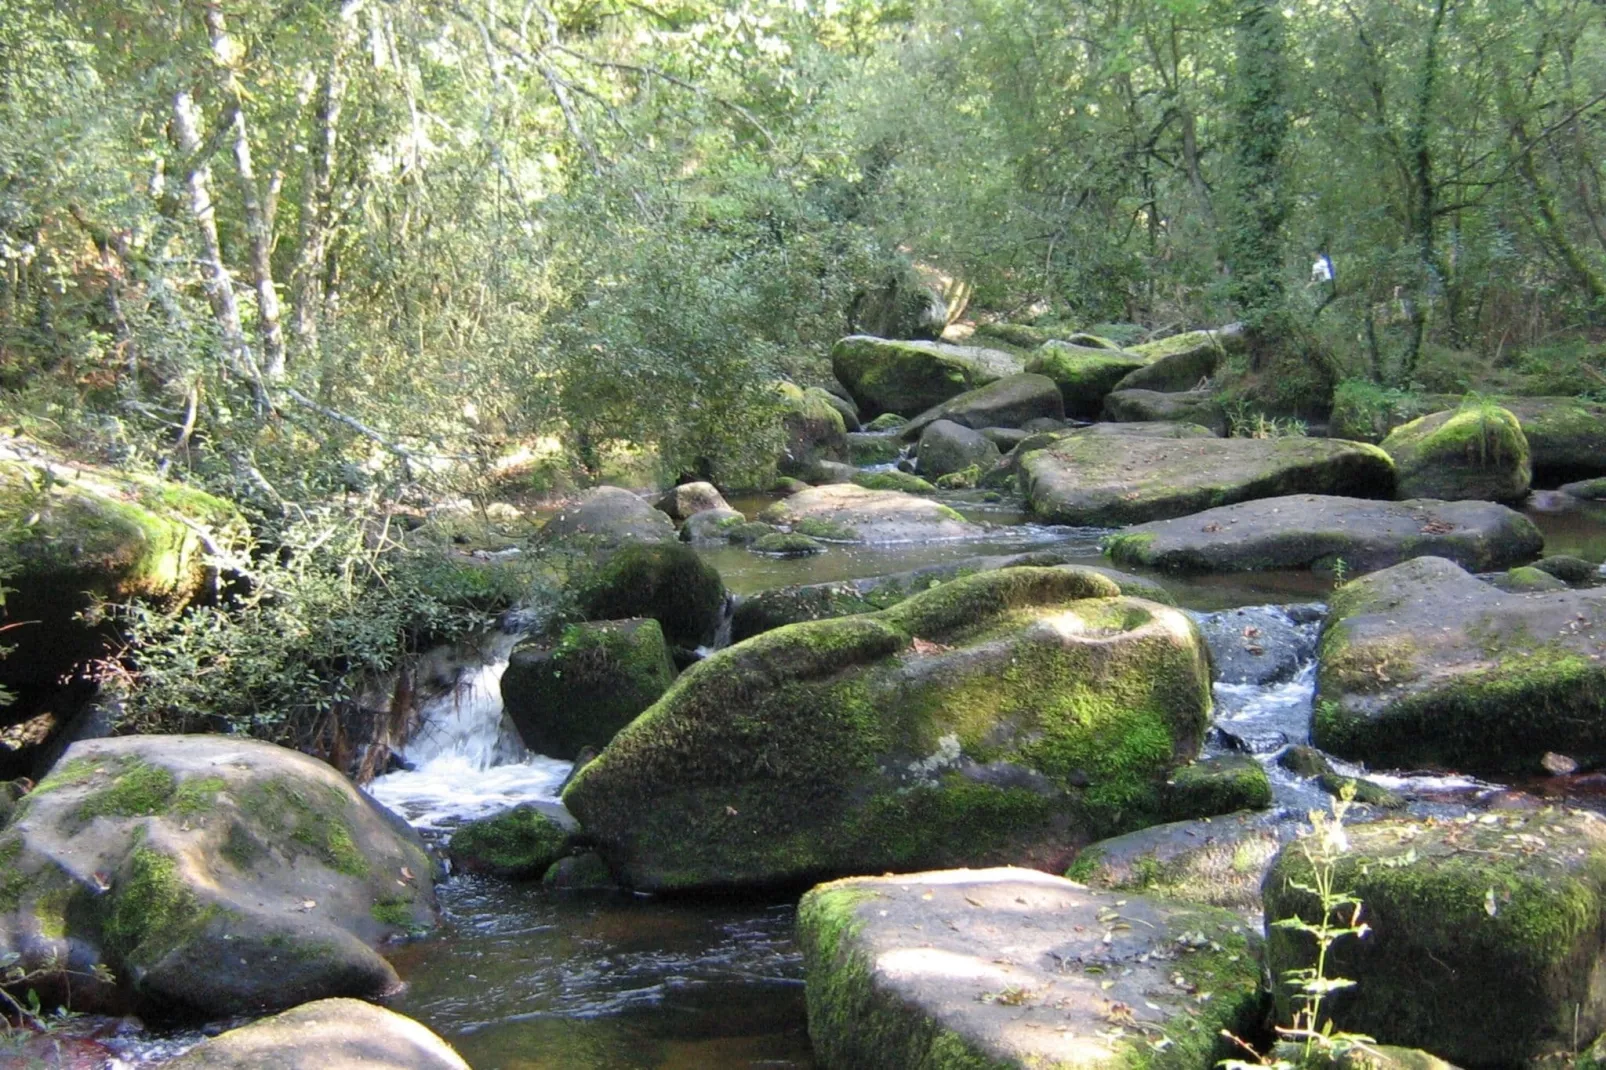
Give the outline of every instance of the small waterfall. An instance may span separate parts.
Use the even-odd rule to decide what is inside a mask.
[[[505,810],[522,802],[554,800],[573,763],[528,753],[505,713],[499,686],[513,648],[524,635],[499,633],[487,639],[471,660],[457,668],[454,681],[442,694],[422,704],[419,727],[401,754],[411,768],[375,778],[368,786],[369,793],[422,829],[439,829]]]

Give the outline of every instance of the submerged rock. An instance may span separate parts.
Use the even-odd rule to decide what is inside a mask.
[[[387,939],[435,924],[430,860],[413,831],[324,763],[285,748],[228,736],[152,736],[80,741],[22,803],[0,838],[0,958],[16,953],[23,968],[42,971],[41,992],[70,993],[76,1006],[116,1003],[114,995],[86,978],[96,962],[110,967],[122,998],[147,1011],[219,1018],[281,1008],[333,995],[378,998],[400,987],[395,971],[373,948]]]
[[[1328,953],[1327,976],[1351,979],[1355,986],[1331,994],[1323,1007],[1340,1029],[1368,1034],[1383,1043],[1419,1047],[1467,1068],[1518,1067],[1606,1030],[1606,1001],[1600,993],[1606,908],[1606,824],[1593,814],[1549,809],[1431,822],[1398,819],[1347,827],[1348,846],[1333,865],[1333,886],[1361,901],[1371,931],[1365,939],[1341,938]],[[1295,885],[1312,883],[1312,866],[1301,848],[1292,844],[1281,851],[1262,886],[1268,920],[1298,916],[1314,924],[1322,913],[1314,897]],[[1308,934],[1267,923],[1266,959],[1272,978],[1313,963],[1316,947]],[[1277,985],[1280,1022],[1288,1020],[1293,996],[1286,984]]]
[[[852,394],[864,414],[896,413],[911,417],[962,393],[1023,371],[1021,360],[1004,351],[926,341],[897,341],[856,334],[838,341],[831,351],[832,365],[835,375]]]
[[[1178,439],[1128,435],[1072,434],[1019,459],[1020,479],[1032,512],[1045,522],[1095,526],[1116,526],[1171,518],[1230,503],[1293,494],[1332,494],[1365,497],[1393,497],[1393,468],[1388,456],[1374,446],[1321,439]]]
[[[999,461],[1000,453],[996,445],[977,431],[945,420],[939,420],[928,425],[920,437],[917,456],[920,474],[926,479],[936,479],[974,467],[981,471],[990,471]]]
[[[721,575],[688,546],[676,544],[629,545],[616,552],[579,583],[575,599],[579,614],[591,621],[614,621],[647,616],[658,622],[668,643],[688,649],[712,642],[723,612],[725,597]]]
[[[1042,872],[1002,868],[849,879],[814,888],[799,904],[798,935],[803,949],[810,1034],[817,1057],[828,1067],[1143,1068],[1150,1070],[1197,1070],[1237,1053],[1221,1032],[1244,1036],[1257,1026],[1262,1007],[1253,938],[1243,921],[1228,911],[1134,895],[1112,896]]]
[[[164,1070],[469,1070],[469,1066],[446,1042],[417,1021],[383,1008],[355,999],[321,999],[208,1039],[177,1058],[163,1064]]]
[[[1444,766],[1485,773],[1536,768],[1544,752],[1553,751],[1591,760],[1606,758],[1606,720],[1599,711],[1606,692],[1606,589],[1530,594],[1505,594],[1447,560],[1425,556],[1351,582],[1334,594],[1319,649],[1318,688],[1313,725],[1313,742],[1334,754],[1384,767]]]
[[[911,542],[973,537],[983,533],[981,528],[967,521],[951,508],[931,500],[892,490],[875,490],[855,484],[837,484],[812,488],[773,504],[759,515],[763,521],[795,527],[808,519],[826,521],[855,532],[860,541],[868,543]]]
[[[1503,408],[1484,406],[1432,414],[1398,427],[1381,444],[1396,464],[1399,494],[1404,498],[1465,499],[1516,502],[1528,495],[1532,476],[1528,443],[1515,416]]]
[[[1018,428],[1028,421],[1039,418],[1064,419],[1064,409],[1060,393],[1053,380],[1037,374],[1019,374],[1009,376],[954,397],[918,415],[902,428],[900,434],[907,440],[917,439],[930,424],[944,420],[975,430],[989,427]]]
[[[1161,786],[1177,761],[1195,753],[1206,726],[1210,697],[1207,660],[1193,624],[1176,609],[1117,596],[1114,582],[1083,571],[1014,567],[957,580],[876,613],[791,625],[722,650],[688,669],[671,692],[627,728],[564,792],[564,801],[621,876],[642,890],[794,884],[825,875],[969,863],[1017,862],[1061,868],[1077,844],[1152,821],[1161,809]]]
[[[1420,555],[1444,557],[1477,571],[1498,569],[1533,559],[1543,547],[1543,537],[1528,517],[1493,502],[1417,500],[1391,502],[1321,495],[1299,495],[1263,499],[1212,509],[1185,517],[1137,525],[1106,541],[1105,550],[1116,563],[1182,571],[1230,572],[1275,569],[1332,569],[1340,559],[1351,573],[1377,570]]]
[[[674,541],[677,537],[674,524],[665,512],[653,507],[636,494],[619,487],[601,486],[584,492],[578,499],[551,518],[541,530],[539,539],[547,545],[563,541],[582,548],[589,543],[611,546],[632,542]]]
[[[605,747],[617,732],[658,699],[674,681],[675,671],[660,623],[650,618],[569,624],[555,637],[526,640],[513,650],[500,685],[505,709],[526,746],[535,753],[572,761],[585,747]]]
[[[1120,389],[1105,396],[1103,412],[1108,420],[1119,422],[1148,422],[1181,423],[1204,426],[1217,436],[1224,436],[1227,431],[1225,411],[1216,395],[1207,389],[1172,393],[1135,389]]]

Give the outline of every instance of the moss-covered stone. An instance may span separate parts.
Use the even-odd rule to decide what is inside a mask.
[[[826,548],[822,543],[806,535],[797,532],[783,533],[778,532],[763,536],[752,543],[750,549],[757,553],[783,557],[797,557],[810,556],[825,552]]]
[[[723,532],[728,542],[738,545],[745,545],[750,544],[768,535],[776,533],[779,529],[775,525],[757,521],[734,523],[724,528]]]
[[[578,550],[614,547],[631,543],[669,542],[678,538],[674,523],[665,512],[655,508],[633,492],[619,487],[603,486],[590,489],[549,519],[540,531],[540,541],[547,545],[559,545]]]
[[[1123,351],[1075,345],[1063,342],[1050,342],[1037,350],[1027,362],[1026,369],[1029,373],[1046,376],[1054,382],[1061,394],[1066,415],[1081,419],[1091,419],[1099,416],[1105,396],[1126,376],[1144,365],[1144,358]]]
[[[866,466],[886,464],[897,461],[904,449],[904,443],[895,435],[872,433],[858,433],[848,435],[849,457],[851,463],[857,466]]]
[[[668,642],[677,646],[692,648],[712,640],[724,606],[724,586],[718,572],[690,548],[677,544],[632,544],[618,551],[581,583],[575,597],[579,611],[587,620],[619,620],[646,616],[658,621]]]
[[[850,526],[832,521],[823,517],[813,516],[805,516],[796,523],[793,529],[796,533],[820,540],[834,542],[855,542],[860,540],[860,534]]]
[[[1242,334],[1240,330],[1224,329],[1186,332],[1153,342],[1132,346],[1129,352],[1143,360],[1143,365],[1131,372],[1114,386],[1114,390],[1145,390],[1163,392],[1191,391],[1203,380],[1210,378],[1230,352],[1242,348]]]
[[[0,960],[10,955],[75,1007],[129,1006],[166,1015],[230,1016],[342,993],[377,999],[400,983],[373,947],[391,936],[427,928],[434,922],[431,862],[414,833],[325,764],[280,747],[222,736],[136,736],[76,743],[0,838]],[[119,992],[82,976],[97,961],[109,967]],[[61,970],[77,974],[66,985]]]
[[[1247,756],[1225,756],[1197,761],[1177,768],[1165,784],[1165,808],[1168,819],[1175,821],[1214,816],[1242,810],[1258,810],[1270,807],[1272,800],[1271,786],[1264,768],[1257,760]]]
[[[1593,815],[1549,809],[1433,822],[1393,820],[1348,827],[1348,849],[1334,866],[1332,886],[1360,900],[1371,931],[1364,940],[1342,939],[1329,951],[1327,975],[1357,982],[1332,995],[1324,1006],[1340,1029],[1366,1033],[1385,1043],[1426,1048],[1464,1067],[1520,1066],[1606,1028],[1606,996],[1598,982],[1606,933],[1606,824]],[[1268,920],[1298,916],[1311,923],[1319,920],[1316,900],[1296,885],[1311,883],[1312,867],[1300,847],[1285,847],[1266,876],[1263,892]],[[1266,961],[1274,979],[1312,963],[1316,947],[1308,934],[1268,924]],[[1288,1020],[1290,991],[1278,986],[1279,1020]]]
[[[965,468],[945,474],[937,479],[936,486],[938,490],[959,490],[974,489],[982,476],[982,469],[979,465],[971,464]]]
[[[833,373],[850,392],[866,415],[894,412],[907,416],[914,416],[958,394],[1022,371],[1022,361],[1004,351],[984,348],[957,346],[934,342],[899,341],[856,335],[839,340],[831,351]]]
[[[1018,428],[1030,421],[1040,419],[1063,421],[1064,413],[1060,392],[1052,379],[1038,374],[1019,374],[1006,377],[949,399],[919,414],[900,430],[904,440],[915,440],[933,423],[943,420],[976,430],[984,428]]]
[[[817,487],[775,503],[759,514],[762,520],[798,530],[799,526],[812,518],[854,531],[858,541],[867,543],[912,542],[975,537],[984,529],[970,523],[950,507],[910,493],[861,486],[857,483]],[[892,476],[913,479],[900,473],[873,473],[875,477]],[[936,489],[920,481],[928,490]]]
[[[865,431],[870,432],[883,433],[899,429],[908,423],[908,418],[893,412],[886,412],[878,416],[865,425]]]
[[[1257,439],[1172,438],[1129,435],[1071,434],[1018,458],[1020,480],[1033,514],[1050,523],[1111,527],[1181,516],[1243,501],[1294,494],[1320,494],[1370,498],[1394,497],[1393,466],[1387,455],[1374,446],[1309,438]]]
[[[1226,412],[1219,398],[1210,390],[1194,390],[1172,393],[1139,389],[1118,389],[1105,396],[1103,407],[1104,419],[1116,422],[1153,422],[1205,426],[1216,436],[1224,436],[1227,432]]]
[[[1594,586],[1600,577],[1599,568],[1595,564],[1574,556],[1563,554],[1548,555],[1533,564],[1534,568],[1561,580],[1570,587],[1581,587]]]
[[[946,420],[939,420],[928,425],[920,436],[917,454],[918,469],[924,478],[934,479],[972,467],[989,471],[1000,461],[1000,453],[996,445],[978,432]]]
[[[783,413],[781,419],[785,442],[783,451],[777,463],[777,470],[784,476],[805,477],[822,461],[847,462],[850,457],[846,425],[830,394],[817,387],[802,388],[790,383],[780,383],[777,388],[781,398]]]
[[[1334,593],[1320,642],[1313,741],[1333,754],[1383,767],[1445,766],[1487,774],[1536,768],[1546,750],[1591,762],[1606,755],[1606,724],[1598,714],[1606,695],[1606,667],[1599,658],[1606,619],[1606,591],[1599,589],[1533,594],[1505,594],[1442,558],[1423,557],[1353,581]]]
[[[1266,869],[1288,835],[1286,822],[1278,822],[1273,814],[1244,813],[1163,824],[1093,843],[1081,852],[1064,875],[1101,891],[1145,893],[1183,902],[1199,903],[1230,909],[1258,920],[1261,908],[1260,888]]]
[[[543,885],[552,889],[570,891],[591,891],[614,890],[618,888],[618,884],[601,856],[593,851],[583,851],[554,862],[542,878]]]
[[[934,1070],[1196,1070],[1234,1053],[1222,1031],[1242,1035],[1253,1030],[1263,1009],[1254,942],[1242,920],[1225,911],[1134,895],[1106,895],[1053,876],[1013,868],[843,880],[812,889],[799,904],[798,934],[803,949],[810,1036],[820,1062],[831,1067],[922,1067]]]
[[[854,484],[870,490],[891,491],[910,494],[933,494],[937,488],[930,482],[914,474],[893,470],[888,471],[864,472],[855,473],[851,480]]]
[[[1523,566],[1510,569],[1493,580],[1493,584],[1503,590],[1516,593],[1548,592],[1567,589],[1568,585],[1562,580],[1544,571],[1532,566]]]
[[[1206,656],[1192,622],[1173,609],[1117,597],[1114,582],[1083,570],[1009,568],[955,580],[877,613],[786,626],[730,647],[697,664],[572,781],[563,798],[617,872],[642,889],[796,884],[820,875],[1007,861],[1062,867],[1077,843],[1154,821],[1161,809],[1161,786],[1173,765],[1197,749],[1210,702]]]
[[[490,817],[470,822],[454,831],[447,845],[447,852],[455,868],[464,872],[485,874],[508,879],[539,878],[569,850],[572,837],[570,832],[533,806],[520,806]]]
[[[675,670],[659,623],[647,617],[629,620],[582,623],[564,627],[555,639],[540,638],[526,641],[514,649],[500,684],[504,706],[526,746],[536,753],[572,761],[584,747],[605,747],[617,732],[660,697],[674,680]]]
[[[1381,445],[1395,462],[1400,496],[1407,498],[1472,499],[1512,502],[1527,496],[1532,476],[1528,444],[1517,418],[1508,411],[1492,404],[1478,404],[1422,417],[1395,429]]]
[[[162,1066],[169,1070],[357,1070],[361,1068],[404,1070],[469,1070],[468,1064],[439,1037],[413,1019],[359,1000],[338,998],[317,1000],[211,1037]]]

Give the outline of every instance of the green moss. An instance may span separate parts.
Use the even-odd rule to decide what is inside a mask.
[[[1521,566],[1510,569],[1496,580],[1496,585],[1505,590],[1518,593],[1555,591],[1567,589],[1567,585],[1564,581],[1536,567],[1528,566]]]
[[[1145,365],[1146,361],[1135,355],[1067,344],[1053,344],[1038,350],[1028,362],[1025,370],[1029,373],[1044,375],[1054,381],[1064,399],[1067,415],[1082,418],[1096,417],[1099,413],[1103,399],[1127,375]]]
[[[205,912],[199,910],[195,896],[179,877],[175,860],[153,848],[140,846],[131,853],[124,875],[118,879],[112,891],[108,908],[103,916],[102,929],[109,945],[123,961],[152,962],[180,943],[204,922]]]
[[[34,898],[33,909],[40,936],[49,940],[65,940],[68,934],[67,913],[68,907],[73,897],[73,888],[68,884],[45,891]]]
[[[332,786],[303,786],[286,779],[276,779],[254,782],[241,792],[240,809],[269,832],[288,834],[289,839],[330,868],[347,876],[364,877],[370,872],[370,864],[358,849],[351,830],[354,802]],[[232,837],[227,849],[231,860],[238,862],[254,853],[242,843],[236,852]]]
[[[28,878],[17,865],[23,850],[23,842],[20,834],[12,833],[0,838],[0,913],[18,910],[23,892],[27,886]]]
[[[503,877],[520,878],[539,876],[568,851],[571,837],[567,831],[533,807],[518,807],[494,816],[469,823],[454,832],[446,849],[456,867],[467,872],[483,872]]]
[[[659,623],[649,618],[628,622],[594,622],[566,626],[550,649],[544,640],[533,640],[515,648],[502,681],[504,703],[526,745],[538,752],[560,758],[575,758],[584,747],[604,747],[616,732],[660,697],[674,679],[675,670]]]
[[[1106,538],[1102,547],[1103,553],[1117,563],[1128,564],[1145,564],[1147,555],[1146,551],[1156,537],[1151,533],[1115,534]]]
[[[788,557],[807,556],[824,552],[825,548],[822,544],[806,535],[798,533],[772,533],[764,536],[753,543],[750,547],[754,552]]]
[[[1457,410],[1422,417],[1393,430],[1381,447],[1395,460],[1400,497],[1407,498],[1518,500],[1526,495],[1532,478],[1528,442],[1516,417],[1505,409],[1483,400]]]
[[[614,620],[648,616],[657,620],[670,644],[690,648],[710,640],[724,603],[724,585],[717,571],[690,548],[677,544],[637,544],[624,547],[607,560],[577,591],[577,603],[583,616],[591,620]]]
[[[980,465],[972,464],[958,471],[948,473],[938,478],[935,485],[938,490],[962,490],[975,488],[982,475]]]
[[[75,819],[85,823],[102,816],[119,818],[149,816],[165,813],[172,802],[177,786],[176,777],[167,769],[135,759],[124,762],[106,787],[88,796],[75,811]]]
[[[370,906],[370,916],[381,925],[410,931],[416,927],[414,902],[411,896],[400,894],[392,894],[381,897]]]
[[[889,412],[880,415],[865,425],[865,431],[878,433],[895,430],[906,425],[909,421],[906,417]]]
[[[1267,809],[1272,803],[1271,786],[1264,767],[1251,757],[1231,756],[1200,761],[1178,768],[1166,785],[1166,806],[1169,819],[1176,820],[1213,816],[1243,810]]]
[[[860,540],[860,534],[850,526],[842,524],[820,517],[805,517],[792,526],[795,532],[819,540],[842,542],[856,542]]]
[[[897,437],[888,435],[859,434],[849,436],[849,450],[851,463],[858,466],[878,465],[894,462],[903,454],[903,444]]]
[[[760,522],[744,522],[738,521],[723,529],[728,541],[734,544],[750,544],[768,535],[777,533],[778,529],[772,524]]]
[[[885,471],[881,472],[857,472],[851,480],[857,485],[873,490],[895,491],[914,494],[930,494],[935,492],[937,488],[926,480],[914,475],[898,471]]]
[[[178,787],[172,801],[171,812],[180,817],[191,817],[210,812],[215,806],[216,796],[225,789],[227,783],[220,777],[204,777],[185,780]]]

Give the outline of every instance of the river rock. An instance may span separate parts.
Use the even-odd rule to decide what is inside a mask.
[[[1517,419],[1509,411],[1495,407],[1475,407],[1423,416],[1395,429],[1381,446],[1395,461],[1400,496],[1408,498],[1469,499],[1516,502],[1528,495],[1532,475],[1528,445]]]
[[[469,1066],[445,1041],[418,1022],[386,1009],[355,999],[335,998],[318,1000],[212,1037],[175,1059],[162,1064],[163,1070],[469,1070]]]
[[[1342,938],[1329,950],[1327,975],[1356,982],[1323,1002],[1339,1029],[1365,1033],[1383,1043],[1419,1047],[1469,1069],[1535,1065],[1540,1057],[1592,1039],[1606,1027],[1606,999],[1601,992],[1606,885],[1606,823],[1591,813],[1549,809],[1427,822],[1401,819],[1348,826],[1348,844],[1333,866],[1333,886],[1361,901],[1370,932],[1364,939]],[[1314,897],[1295,885],[1312,883],[1312,866],[1301,847],[1290,845],[1281,851],[1262,885],[1268,926],[1265,956],[1271,977],[1281,979],[1288,969],[1311,966],[1316,949],[1310,935],[1269,923],[1295,915],[1315,924],[1322,913]],[[1286,984],[1278,984],[1279,1021],[1288,1021],[1294,1004]]]
[[[912,441],[921,437],[927,427],[938,421],[947,421],[975,430],[990,427],[1019,428],[1027,421],[1038,418],[1063,419],[1064,411],[1060,393],[1053,380],[1037,374],[1020,374],[1009,376],[949,399],[916,416],[899,431],[904,439]]]
[[[673,521],[681,522],[698,513],[709,511],[731,512],[730,507],[717,488],[706,482],[693,482],[678,485],[665,492],[656,503],[656,507],[668,515]]]
[[[810,1038],[824,1067],[1110,1068],[1143,1067],[1152,1070],[1198,1070],[1238,1053],[1220,1033],[1244,1035],[1256,1027],[1262,1007],[1253,937],[1243,920],[1226,911],[1136,895],[1116,896],[1031,870],[1000,868],[847,879],[815,888],[799,904],[798,935],[803,950]]]
[[[923,477],[932,480],[975,466],[980,471],[989,471],[996,466],[1001,456],[997,446],[979,432],[946,420],[939,420],[928,425],[920,438],[917,453],[919,471]]]
[[[844,426],[848,434],[862,431],[862,424],[857,407],[844,387],[833,379],[822,388],[830,403],[843,418]]]
[[[676,675],[660,623],[649,618],[569,624],[557,637],[526,640],[514,649],[500,684],[504,706],[526,746],[535,753],[571,761],[586,746],[600,748],[666,691]]]
[[[1210,649],[1218,680],[1223,683],[1261,686],[1288,681],[1314,656],[1320,615],[1301,612],[1298,621],[1282,606],[1253,606],[1201,615],[1195,619]]]
[[[1083,849],[1065,875],[1098,891],[1147,893],[1171,899],[1226,908],[1253,916],[1261,911],[1261,885],[1264,874],[1281,845],[1292,836],[1292,826],[1272,813],[1243,813],[1168,823],[1100,841]]]
[[[902,455],[904,444],[897,436],[891,434],[860,432],[847,435],[851,463],[857,466],[879,465],[893,463]]]
[[[888,411],[912,417],[957,395],[1023,371],[1021,359],[1000,350],[917,341],[897,341],[860,335],[842,339],[832,348],[832,366],[837,379],[847,387],[865,415],[877,415]]]
[[[1165,815],[1173,821],[1247,810],[1264,810],[1272,803],[1271,785],[1264,767],[1252,757],[1240,755],[1226,755],[1203,759],[1178,767],[1167,781],[1163,792]]]
[[[614,621],[640,617],[651,617],[661,626],[664,638],[672,645],[690,649],[712,641],[724,610],[725,594],[720,574],[691,548],[677,543],[625,546],[577,583],[575,600],[579,613],[589,621]]]
[[[1393,498],[1393,462],[1376,446],[1319,439],[1175,439],[1125,435],[1072,435],[1019,459],[1020,480],[1033,515],[1046,522],[1075,525],[1116,526],[1171,518],[1230,503],[1300,493]]]
[[[388,939],[435,924],[432,864],[413,831],[327,765],[288,749],[237,737],[148,735],[79,742],[21,804],[0,838],[0,959],[16,953],[25,969],[76,971],[70,987],[49,976],[36,987],[70,994],[77,1007],[125,1003],[166,1015],[192,1013],[215,1019],[276,1009],[327,996],[378,998],[400,987],[396,973],[374,948]],[[115,995],[86,977],[97,962],[109,967],[119,986]]]
[[[1449,560],[1425,556],[1356,580],[1335,592],[1319,649],[1313,742],[1336,755],[1383,767],[1445,766],[1480,773],[1536,769],[1547,750],[1570,755],[1589,765],[1606,756],[1606,720],[1600,714],[1606,667],[1599,658],[1606,645],[1606,589],[1570,590],[1539,594],[1508,594],[1474,577]]]
[[[883,471],[855,471],[848,482],[869,490],[895,492],[904,494],[923,495],[933,494],[937,489],[934,484],[910,472],[901,470],[887,470]],[[911,463],[906,460],[900,461],[900,465]]]
[[[846,463],[849,458],[846,426],[833,395],[819,387],[800,388],[790,382],[779,385],[783,411],[781,421],[785,444],[776,469],[781,475],[809,479],[821,462]]]
[[[487,875],[507,879],[539,878],[554,864],[568,853],[573,837],[571,831],[533,805],[522,805],[492,816],[468,822],[453,832],[447,846],[447,853],[455,869],[461,872]]]
[[[1194,424],[1207,427],[1217,436],[1225,436],[1227,429],[1225,411],[1215,393],[1205,390],[1167,393],[1148,390],[1122,389],[1105,396],[1103,412],[1107,420],[1119,422],[1150,422]]]
[[[1559,488],[1560,492],[1574,498],[1585,501],[1606,501],[1606,476],[1592,479],[1566,483]]]
[[[618,487],[604,486],[590,489],[547,521],[539,535],[543,544],[569,543],[581,548],[590,545],[614,546],[629,542],[673,541],[678,537],[673,522],[666,513],[653,507],[633,492]]]
[[[1556,554],[1546,556],[1535,562],[1533,567],[1559,579],[1569,586],[1576,587],[1595,586],[1601,577],[1598,566],[1586,560],[1568,554]]]
[[[1007,454],[1032,434],[1023,429],[1010,428],[986,427],[980,429],[980,433],[995,445],[1001,452]]]
[[[1167,773],[1196,750],[1207,722],[1210,699],[1207,657],[1192,622],[1175,609],[1118,596],[1114,582],[1085,572],[1013,567],[953,581],[880,612],[792,625],[723,649],[688,669],[671,691],[623,732],[564,792],[563,800],[620,875],[639,890],[795,885],[824,875],[918,869],[934,865],[1027,863],[1061,869],[1077,845],[1153,821]]]
[[[3,633],[10,655],[0,660],[0,683],[15,688],[50,688],[82,662],[106,653],[110,630],[87,625],[80,617],[96,599],[118,602],[141,599],[175,610],[203,592],[213,569],[204,543],[207,538],[226,548],[239,548],[248,534],[245,522],[232,504],[183,484],[89,466],[64,464],[24,452],[28,443],[7,440],[4,453],[17,459],[0,459],[0,521],[13,536],[6,555],[16,571],[6,577],[5,620],[26,623]],[[0,712],[0,727],[11,722]]]
[[[859,541],[869,543],[914,542],[974,537],[982,533],[981,528],[966,521],[954,510],[931,500],[896,491],[874,490],[854,484],[834,484],[810,489],[771,505],[759,517],[766,522],[794,526],[809,518],[827,521],[856,534]]]
[[[1332,569],[1340,559],[1351,573],[1374,571],[1417,556],[1443,556],[1478,572],[1499,569],[1533,559],[1543,547],[1543,536],[1526,516],[1493,502],[1417,500],[1391,502],[1319,495],[1295,495],[1238,503],[1183,517],[1137,525],[1106,541],[1105,550],[1116,563],[1179,571],[1234,572],[1273,569]]]
[[[696,545],[719,545],[729,541],[731,529],[746,523],[746,516],[732,508],[706,510],[692,514],[680,527],[680,536],[683,541]]]
[[[1516,593],[1550,592],[1568,589],[1568,583],[1546,572],[1531,566],[1511,568],[1504,573],[1489,578],[1489,582],[1501,590]]]
[[[1204,425],[1182,422],[1101,422],[1073,429],[1066,433],[1082,437],[1135,436],[1157,438],[1184,439],[1189,438],[1217,438],[1221,436]]]
[[[1129,352],[1143,360],[1144,364],[1127,375],[1112,388],[1116,391],[1139,390],[1172,393],[1192,391],[1203,381],[1212,377],[1229,350],[1242,350],[1243,336],[1240,326],[1235,324],[1219,330],[1206,330],[1187,332],[1156,341],[1131,347]]]
[[[1123,351],[1077,345],[1058,341],[1045,344],[1033,354],[1026,364],[1027,372],[1049,378],[1056,386],[1062,398],[1065,414],[1080,419],[1094,419],[1101,413],[1105,396],[1127,375],[1144,366],[1144,358]]]
[[[1606,475],[1606,404],[1573,397],[1503,397],[1498,402],[1517,418],[1528,444],[1531,464],[1536,474],[1547,479],[1574,479]]]

